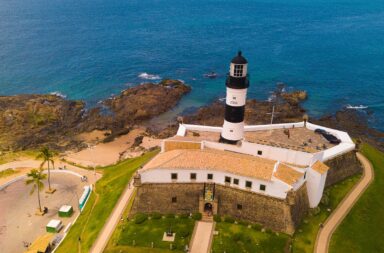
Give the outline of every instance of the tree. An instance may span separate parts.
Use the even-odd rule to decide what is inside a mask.
[[[51,163],[54,170],[54,159],[53,161],[54,153],[47,147],[43,147],[40,151],[40,152],[36,158],[37,159],[43,159],[43,161],[40,166],[40,168],[43,168],[44,165],[47,164],[48,170],[48,185],[49,191],[52,191],[50,181],[50,165]]]
[[[39,207],[39,211],[42,212],[41,206],[40,195],[40,190],[41,192],[44,188],[44,184],[45,183],[41,182],[47,178],[47,175],[43,173],[43,171],[42,169],[36,170],[38,169],[32,169],[27,175],[26,185],[28,185],[32,184],[32,188],[30,192],[30,196],[31,195],[37,190],[38,201]]]

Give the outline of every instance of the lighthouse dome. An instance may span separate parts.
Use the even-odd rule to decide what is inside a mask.
[[[239,51],[237,56],[232,59],[231,63],[236,64],[246,64],[248,63],[246,59],[242,56],[242,52],[240,51]]]

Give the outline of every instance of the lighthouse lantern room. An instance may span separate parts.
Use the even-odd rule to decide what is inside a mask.
[[[223,127],[220,139],[220,142],[231,144],[235,144],[239,141],[243,139],[244,133],[244,115],[246,100],[247,89],[249,86],[249,82],[247,72],[247,68],[248,64],[247,60],[243,57],[241,52],[238,52],[238,55],[232,59],[230,66],[230,71],[226,81],[226,99],[225,118]]]

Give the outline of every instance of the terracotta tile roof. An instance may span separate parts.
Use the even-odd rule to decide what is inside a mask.
[[[320,173],[321,174],[323,174],[329,170],[329,167],[320,161],[319,160],[317,161],[311,166],[313,170],[314,170]]]
[[[304,173],[299,172],[292,168],[282,163],[280,163],[275,173],[274,174],[275,177],[284,182],[290,185],[292,185],[298,181],[299,179],[303,177]]]
[[[195,142],[179,141],[175,141],[168,140],[164,141],[164,147],[165,151],[169,151],[177,149],[200,149],[201,147],[201,142]]]
[[[205,170],[205,169],[221,171],[235,174],[248,177],[256,178],[264,180],[271,180],[272,175],[274,168],[276,162],[268,159],[226,151],[221,151],[209,149],[202,150],[174,150],[162,153],[158,155],[145,166],[142,171],[158,168],[167,169],[198,169]]]

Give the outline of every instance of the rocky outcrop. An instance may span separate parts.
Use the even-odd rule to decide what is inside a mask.
[[[86,145],[75,137],[81,133],[96,130],[109,130],[110,134],[106,140],[111,140],[116,136],[129,132],[132,126],[167,111],[176,105],[183,95],[190,91],[190,87],[177,80],[164,80],[158,84],[148,83],[124,90],[119,96],[103,101],[104,107],[112,113],[102,113],[102,109],[98,107],[87,110],[83,101],[68,100],[55,95],[32,95],[0,96],[0,150],[13,150],[31,148],[47,145],[56,150],[79,149]]]

